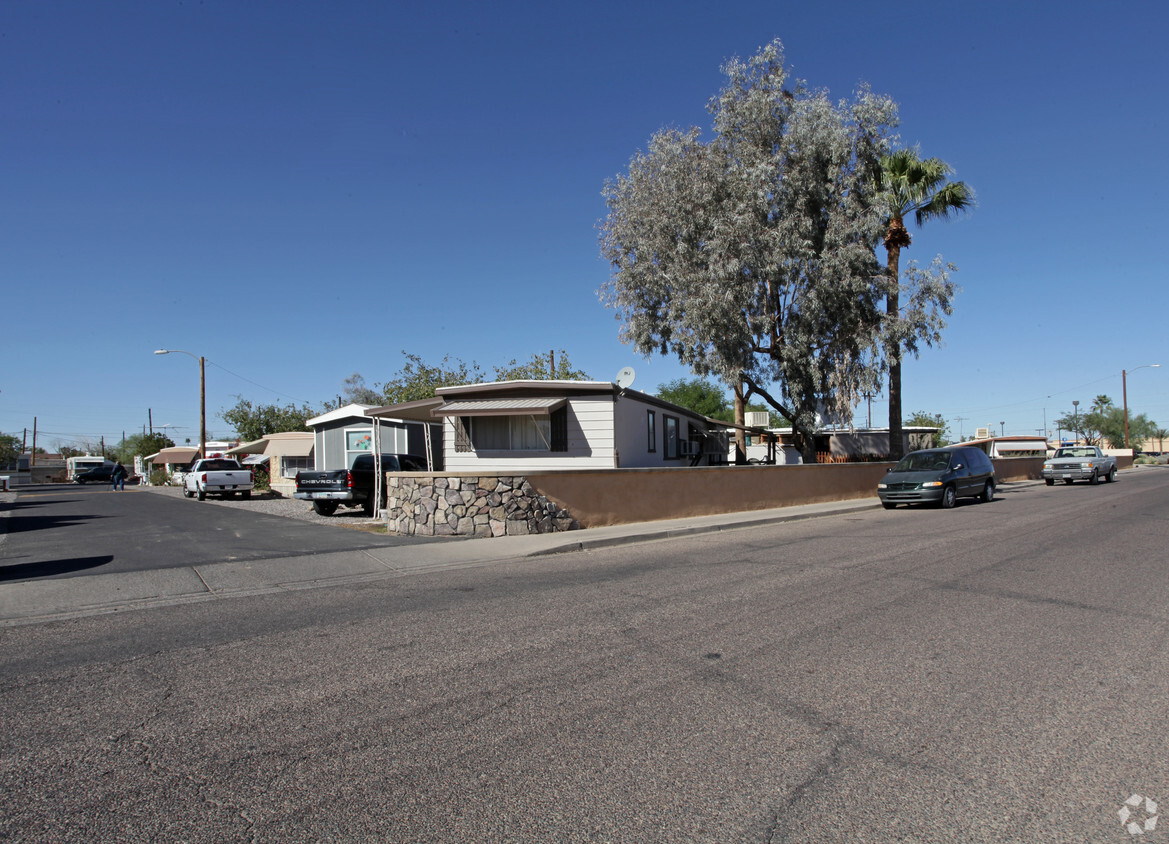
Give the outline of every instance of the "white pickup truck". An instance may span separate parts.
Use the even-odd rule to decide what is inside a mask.
[[[197,497],[201,502],[208,495],[219,495],[225,497],[235,497],[250,498],[254,485],[253,475],[249,469],[243,468],[235,459],[219,458],[204,458],[196,461],[191,469],[183,475],[183,495],[188,498]]]
[[[1042,475],[1047,485],[1052,487],[1057,479],[1069,484],[1076,480],[1085,480],[1094,485],[1102,478],[1109,483],[1115,479],[1117,471],[1116,458],[1110,455],[1105,455],[1098,446],[1077,446],[1058,448],[1052,457],[1045,461],[1042,471]]]

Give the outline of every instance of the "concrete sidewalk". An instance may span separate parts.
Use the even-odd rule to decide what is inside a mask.
[[[0,627],[174,604],[360,582],[434,571],[480,566],[525,557],[573,552],[867,510],[881,506],[875,497],[855,500],[605,527],[562,533],[391,546],[356,552],[221,563],[127,573],[103,574],[0,584]]]

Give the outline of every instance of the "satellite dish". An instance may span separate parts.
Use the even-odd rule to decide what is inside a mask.
[[[616,376],[616,384],[622,389],[626,389],[634,382],[636,374],[632,367],[627,366],[621,369]]]

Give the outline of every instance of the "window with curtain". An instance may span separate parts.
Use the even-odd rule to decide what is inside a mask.
[[[461,417],[456,420],[456,450],[494,451],[547,451],[560,452],[567,451],[567,408],[561,408],[546,416],[489,416]],[[460,448],[464,441],[467,447]]]

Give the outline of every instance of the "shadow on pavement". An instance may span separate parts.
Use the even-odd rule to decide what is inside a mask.
[[[99,567],[108,563],[114,559],[113,555],[103,555],[101,556],[74,558],[4,566],[0,566],[0,582],[32,579],[76,572]]]

